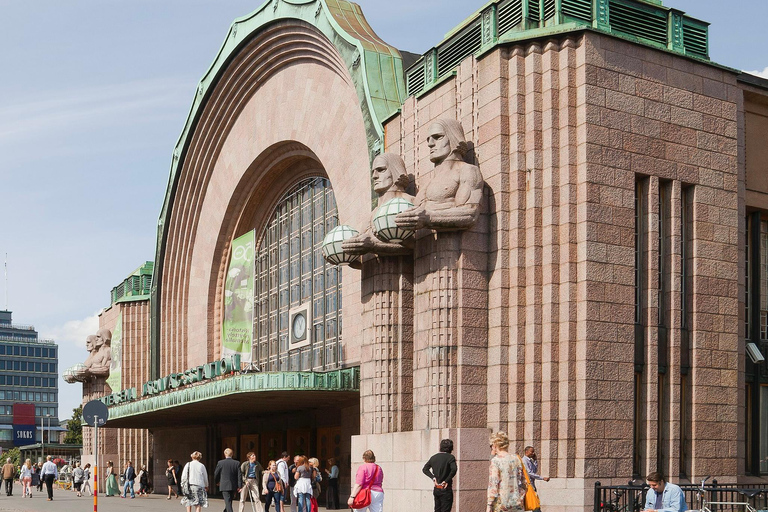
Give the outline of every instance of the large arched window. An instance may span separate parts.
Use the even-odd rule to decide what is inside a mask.
[[[264,371],[330,370],[340,367],[341,341],[341,273],[338,267],[326,263],[322,255],[321,246],[324,234],[338,224],[334,194],[327,179],[316,177],[301,181],[281,198],[258,239],[256,258],[254,359]],[[303,316],[305,336],[301,336],[303,322],[296,316]]]

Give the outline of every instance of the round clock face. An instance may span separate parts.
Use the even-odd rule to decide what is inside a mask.
[[[295,339],[300,340],[304,338],[306,333],[306,319],[304,313],[299,313],[294,316],[293,323],[293,334]]]

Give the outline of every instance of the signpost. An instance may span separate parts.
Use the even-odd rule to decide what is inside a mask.
[[[95,458],[94,471],[94,487],[93,491],[94,501],[94,512],[97,512],[98,492],[98,462],[99,458],[98,435],[98,427],[103,425],[107,422],[108,416],[108,408],[101,400],[91,400],[83,407],[83,421],[88,425],[94,427],[94,454]]]

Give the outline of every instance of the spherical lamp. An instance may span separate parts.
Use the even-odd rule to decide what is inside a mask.
[[[342,243],[348,239],[358,235],[358,231],[346,225],[340,225],[329,231],[324,238],[322,245],[322,249],[323,255],[328,262],[335,265],[347,265],[357,260],[360,256],[352,254],[345,253],[342,248]]]
[[[379,207],[373,219],[373,230],[375,235],[382,240],[386,242],[399,243],[413,236],[414,230],[404,228],[397,226],[394,219],[398,214],[415,206],[409,201],[402,198],[394,198]]]
[[[73,383],[79,381],[83,376],[86,369],[85,365],[81,363],[77,363],[77,364],[71,367],[66,369],[62,372],[62,376],[66,383]]]

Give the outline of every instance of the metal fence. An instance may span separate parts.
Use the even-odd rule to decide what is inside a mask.
[[[594,512],[641,512],[644,508],[646,495],[649,488],[646,484],[639,484],[631,482],[627,485],[611,486],[604,486],[596,481],[594,497]],[[768,511],[768,486],[764,485],[744,484],[720,484],[715,480],[705,486],[707,502],[727,502],[748,503],[758,511]],[[701,504],[698,495],[701,486],[693,484],[680,484],[689,509],[698,510]],[[746,508],[741,505],[720,505],[712,504],[707,507],[713,512],[743,512]]]

